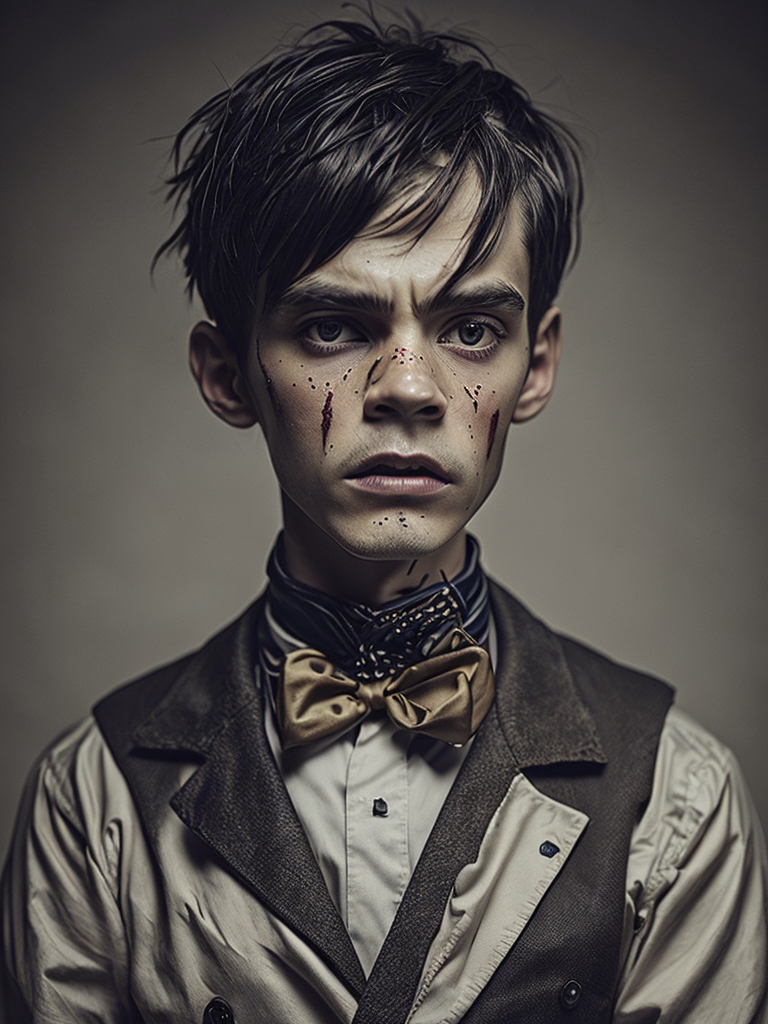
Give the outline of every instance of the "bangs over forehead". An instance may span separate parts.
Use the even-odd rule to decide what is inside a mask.
[[[569,132],[533,107],[526,93],[508,77],[496,70],[479,46],[462,38],[428,33],[414,20],[410,27],[339,21],[324,23],[214,97],[189,120],[175,140],[168,196],[185,211],[180,225],[156,255],[176,249],[183,257],[190,290],[197,289],[209,314],[237,351],[247,344],[256,315],[275,304],[291,283],[330,260],[386,208],[392,211],[377,222],[376,232],[401,230],[405,221],[418,239],[441,214],[471,168],[480,195],[457,278],[482,262],[496,243],[512,199],[517,198],[524,220],[532,275],[528,326],[534,328],[555,295],[570,253],[576,249],[581,183],[577,146]]]

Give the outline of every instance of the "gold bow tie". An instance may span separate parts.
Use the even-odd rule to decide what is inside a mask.
[[[494,697],[494,682],[488,652],[456,627],[438,646],[431,657],[407,668],[398,676],[371,683],[360,682],[341,673],[321,652],[311,649],[299,649],[289,654],[285,661],[276,701],[277,718],[284,751],[351,727],[374,710],[384,708],[397,727],[425,734],[455,745],[462,745],[474,734],[488,711]]]

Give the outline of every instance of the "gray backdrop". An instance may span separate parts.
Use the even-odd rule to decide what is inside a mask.
[[[676,683],[681,704],[736,749],[765,821],[768,805],[764,752],[766,651],[766,270],[765,22],[757,3],[706,4],[703,0],[461,0],[425,0],[413,9],[481,30],[538,100],[575,125],[592,160],[583,254],[562,293],[567,344],[554,401],[539,421],[512,430],[501,484],[475,522],[489,568],[553,626]],[[3,36],[2,315],[3,517],[1,848],[5,843],[22,780],[41,747],[119,682],[193,647],[240,610],[262,586],[265,559],[278,523],[276,490],[260,435],[232,432],[212,418],[198,398],[185,366],[185,337],[198,312],[185,304],[177,267],[164,262],[150,284],[148,263],[171,223],[156,189],[169,137],[192,110],[266,51],[288,26],[340,11],[328,3],[215,0],[28,3],[7,15]]]

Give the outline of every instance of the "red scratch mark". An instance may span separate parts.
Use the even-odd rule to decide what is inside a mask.
[[[489,459],[495,438],[499,419],[500,411],[497,407],[490,420],[489,424],[486,459]]]
[[[327,393],[325,403],[322,412],[322,425],[321,423],[323,451],[325,454],[327,440],[331,425],[333,416],[332,404],[333,392],[329,390]]]

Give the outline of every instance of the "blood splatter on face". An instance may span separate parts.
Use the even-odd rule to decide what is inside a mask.
[[[405,365],[407,361],[413,362],[415,358],[414,354],[404,347],[396,347],[393,354],[390,358],[390,361],[397,360],[400,365]],[[419,358],[423,360],[423,356]]]
[[[497,408],[491,417],[489,423],[486,456],[486,462],[490,457],[497,430],[500,413],[500,409]]]
[[[331,426],[333,415],[332,400],[333,402],[333,391],[329,390],[327,393],[325,402],[323,407],[321,424],[323,452],[326,454],[327,439]]]

